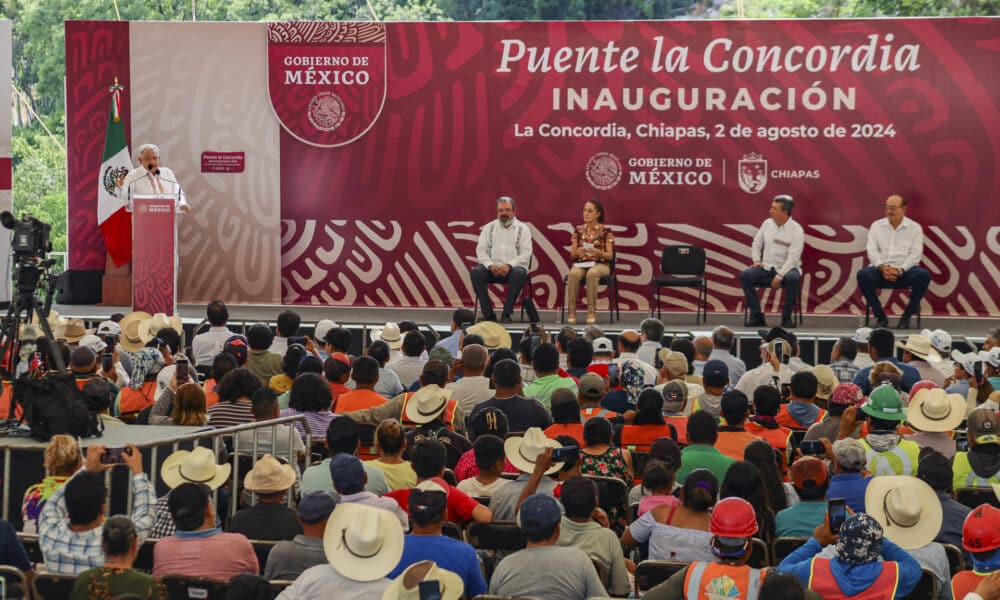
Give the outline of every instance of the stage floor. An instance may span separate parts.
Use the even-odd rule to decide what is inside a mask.
[[[303,327],[308,330],[320,319],[331,319],[346,327],[365,329],[381,325],[388,321],[412,320],[422,325],[426,323],[440,332],[448,330],[453,309],[259,305],[229,305],[232,327],[238,327],[240,323],[268,322],[273,324],[279,312],[286,309],[294,310],[302,316]],[[663,312],[661,318],[668,334],[702,335],[718,325],[730,326],[740,337],[757,337],[757,329],[743,327],[742,313],[709,313],[707,324],[694,324],[695,316],[688,312]],[[839,337],[864,325],[864,315],[836,314],[805,314],[802,325],[794,331],[801,339]],[[965,337],[968,341],[982,344],[987,329],[1000,325],[1000,320],[984,318],[929,316],[922,321],[922,328],[946,330],[954,337]],[[80,305],[53,305],[61,316],[81,317],[89,321],[100,321],[117,312],[127,313],[131,310],[126,306]],[[645,311],[621,311],[621,320],[611,323],[607,311],[598,313],[598,326],[608,334],[616,335],[625,329],[637,329],[642,320],[650,315]],[[205,304],[181,304],[178,308],[186,326],[195,326],[205,319]],[[539,310],[542,326],[551,331],[561,327],[558,310]],[[528,324],[519,321],[519,309],[515,309],[515,322],[506,326],[512,333],[523,331]],[[779,325],[779,315],[768,315],[768,325]],[[913,328],[898,334],[918,333],[915,317],[912,321]],[[895,326],[896,318],[890,318],[890,325]],[[583,317],[586,313],[580,312],[578,318]],[[577,329],[585,327],[578,322]]]

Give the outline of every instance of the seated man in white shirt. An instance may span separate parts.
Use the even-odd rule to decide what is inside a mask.
[[[532,254],[531,234],[528,225],[515,218],[515,201],[507,196],[502,196],[496,200],[497,219],[489,223],[482,228],[477,245],[477,265],[471,270],[470,278],[485,320],[497,321],[487,290],[488,283],[506,283],[508,287],[506,299],[502,310],[501,319],[504,323],[510,323],[514,305],[521,293],[526,280]],[[524,298],[524,308],[533,324],[540,320],[531,298]]]
[[[211,366],[215,356],[222,352],[226,342],[234,333],[226,327],[229,317],[228,309],[222,300],[216,300],[209,303],[206,312],[206,316],[210,326],[209,330],[194,337],[192,341],[192,352],[195,365],[206,367]]]
[[[884,203],[886,217],[874,222],[869,229],[866,249],[870,265],[860,270],[856,277],[860,291],[871,308],[877,323],[876,327],[889,327],[889,322],[878,296],[878,289],[892,283],[901,282],[911,289],[909,301],[897,325],[897,329],[909,329],[911,316],[917,313],[923,296],[929,286],[931,276],[927,270],[919,266],[923,250],[923,236],[921,226],[906,217],[907,202],[900,195],[892,195]]]
[[[801,282],[800,266],[804,240],[803,228],[791,218],[794,202],[790,195],[779,195],[774,198],[769,211],[770,218],[765,220],[754,237],[751,248],[752,266],[741,272],[740,277],[749,314],[746,327],[765,327],[766,323],[757,294],[757,287],[766,285],[775,291],[784,285],[785,289],[781,328],[795,328],[795,322],[792,318],[793,308],[799,297]]]

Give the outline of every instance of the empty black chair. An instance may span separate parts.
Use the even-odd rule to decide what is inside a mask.
[[[661,269],[662,275],[653,277],[651,283],[650,316],[655,303],[657,318],[661,318],[660,288],[664,287],[677,288],[693,288],[697,289],[696,314],[696,324],[707,322],[707,280],[705,276],[706,264],[705,248],[689,245],[671,245],[663,248],[661,260]]]
[[[905,600],[936,600],[938,597],[938,582],[933,573],[926,568],[922,570],[922,575],[917,585],[910,594],[905,597]]]
[[[773,561],[775,565],[780,564],[782,560],[807,542],[811,538],[801,537],[779,537],[773,541]]]
[[[1000,508],[1000,501],[997,497],[992,488],[972,487],[963,487],[955,490],[954,494],[956,501],[971,508],[975,508],[982,504],[988,504]]]

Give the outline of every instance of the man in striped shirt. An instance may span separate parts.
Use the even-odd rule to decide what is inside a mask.
[[[107,448],[100,445],[88,446],[83,468],[49,498],[39,518],[39,542],[45,561],[45,571],[74,575],[105,564],[101,534],[107,510],[106,502],[107,490],[104,483],[103,471],[113,465],[102,464],[102,456]],[[141,453],[135,445],[129,445],[121,460],[131,471],[130,483],[133,502],[130,516],[135,526],[138,542],[141,546],[155,522],[154,502],[155,493],[151,482],[143,471]]]

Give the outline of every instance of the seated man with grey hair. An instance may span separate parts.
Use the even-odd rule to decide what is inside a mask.
[[[137,195],[165,194],[174,196],[176,209],[180,212],[189,212],[190,208],[177,177],[171,169],[160,166],[160,156],[158,147],[152,144],[142,144],[137,150],[136,161],[140,165],[126,175],[119,177],[117,184],[129,205],[131,205],[131,198]]]
[[[639,360],[650,364],[654,364],[657,351],[661,348],[665,330],[664,324],[658,319],[650,317],[643,320],[640,324],[640,330],[642,343],[637,352]]]
[[[744,361],[740,358],[732,353],[736,342],[736,337],[734,331],[728,327],[724,326],[718,326],[713,329],[711,340],[713,348],[708,357],[709,360],[716,359],[720,360],[725,363],[729,369],[730,376],[730,380],[734,382],[738,381],[746,371],[746,366]]]
[[[508,288],[501,316],[503,323],[510,323],[514,305],[520,296],[527,277],[532,255],[532,240],[529,226],[515,217],[515,200],[508,196],[501,196],[495,201],[497,218],[484,226],[479,236],[476,250],[477,264],[471,271],[470,276],[473,288],[485,320],[497,321],[486,287],[491,283],[505,283]],[[532,323],[537,323],[539,318],[531,298],[525,296],[523,303]]]

